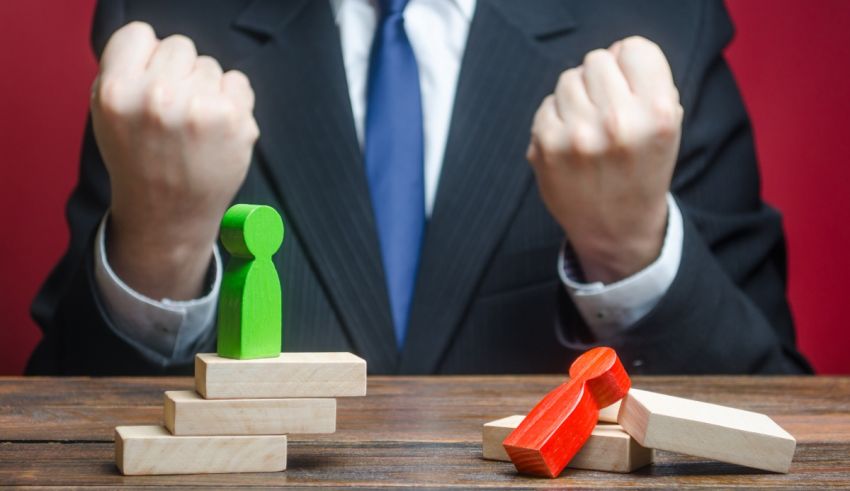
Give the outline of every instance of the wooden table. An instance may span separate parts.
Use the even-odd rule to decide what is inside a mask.
[[[192,388],[190,378],[0,378],[0,484],[26,486],[281,486],[372,486],[417,485],[435,487],[529,487],[533,486],[580,487],[721,487],[740,486],[777,488],[828,486],[850,488],[850,378],[822,377],[635,377],[633,386],[767,413],[799,440],[790,475],[773,474],[659,451],[656,464],[629,475],[569,470],[555,480],[517,476],[511,464],[486,461],[481,459],[481,424],[511,414],[526,412],[540,396],[558,383],[560,376],[448,377],[376,377],[369,378],[369,396],[339,400],[338,432],[331,435],[290,438],[288,470],[284,473],[121,477],[114,464],[113,426],[161,422],[162,390]]]

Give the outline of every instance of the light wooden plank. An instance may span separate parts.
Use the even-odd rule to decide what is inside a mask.
[[[796,440],[766,415],[748,411],[636,389],[631,389],[623,400],[618,423],[641,444],[648,447],[700,457],[776,472],[788,472],[796,446]]]
[[[514,415],[492,421],[484,424],[482,431],[482,450],[484,459],[511,462],[510,458],[507,453],[502,444],[504,440],[524,419],[525,415]]]
[[[115,428],[115,461],[120,471],[126,475],[190,474],[255,472],[279,472],[286,469],[287,436],[281,435],[251,436],[173,436],[162,426],[120,426]]]
[[[613,404],[607,407],[600,409],[599,412],[598,421],[601,422],[616,424],[617,422],[618,414],[620,409],[621,401],[618,401]]]
[[[610,424],[598,424],[585,444],[569,463],[567,467],[571,468],[626,473],[652,463],[654,458],[654,451],[641,446],[623,430],[621,426]],[[524,420],[524,415],[515,415],[487,423],[483,427],[483,457],[487,459],[511,462],[502,444],[503,440]]]
[[[165,395],[164,408],[164,419],[166,428],[174,435],[258,435],[334,433],[336,429],[336,400],[331,398],[244,399],[205,399],[193,391],[166,391]]]
[[[220,357],[216,354],[197,354],[195,361],[195,376],[196,390],[207,399],[249,398],[297,398],[301,397],[318,398],[356,396],[365,396],[367,386],[367,368],[366,361],[350,353],[283,353],[275,358],[239,360]]]

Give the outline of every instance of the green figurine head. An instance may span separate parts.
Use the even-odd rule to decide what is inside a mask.
[[[221,226],[221,239],[224,246],[231,255],[238,257],[262,259],[269,259],[278,250],[282,243],[284,235],[284,227],[280,215],[271,207],[263,205],[237,204],[227,210],[222,219]]]

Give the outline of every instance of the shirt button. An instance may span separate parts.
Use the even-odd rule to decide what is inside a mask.
[[[644,365],[644,361],[639,359],[636,359],[632,362],[632,366],[636,368],[640,367]]]

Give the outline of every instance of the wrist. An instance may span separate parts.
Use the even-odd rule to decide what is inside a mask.
[[[168,224],[152,219],[144,226],[125,221],[111,214],[105,232],[105,248],[108,261],[115,274],[132,289],[152,299],[192,300],[202,295],[206,276],[213,253],[215,233],[203,235],[190,233],[186,230],[180,231]]]
[[[629,277],[641,271],[653,263],[659,256],[663,247],[667,224],[667,211],[665,202],[664,212],[654,216],[660,216],[660,219],[650,220],[620,234],[580,234],[569,238],[587,283],[600,282],[606,284],[611,284]]]

